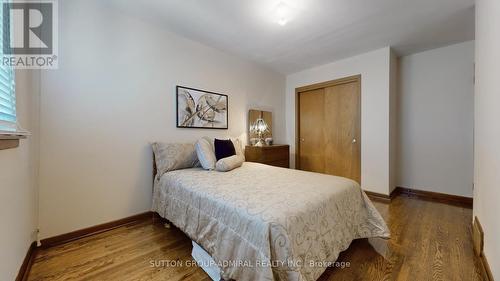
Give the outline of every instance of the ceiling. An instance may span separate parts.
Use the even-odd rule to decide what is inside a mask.
[[[284,74],[290,74],[298,71],[386,46],[391,46],[400,55],[406,55],[434,48],[474,39],[474,0],[283,0],[289,8],[290,21],[284,26],[277,24],[275,12],[280,0],[109,0],[112,6],[124,12],[161,26],[183,36],[216,48],[254,61]]]

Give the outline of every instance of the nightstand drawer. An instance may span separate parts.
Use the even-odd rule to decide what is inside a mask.
[[[274,166],[284,167],[289,168],[289,145],[273,145],[271,146],[264,146],[260,147],[252,146],[246,146],[245,153],[246,161],[251,162],[256,162]]]
[[[268,162],[272,162],[281,160],[285,160],[289,159],[289,147],[287,146],[278,146],[276,147],[263,147],[261,157],[263,161]]]
[[[264,163],[265,164],[278,167],[289,168],[289,159],[282,159],[284,160],[280,160]]]

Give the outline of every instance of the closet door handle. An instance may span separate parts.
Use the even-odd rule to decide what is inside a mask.
[[[357,139],[355,137],[352,141],[352,145],[353,144],[357,143]]]

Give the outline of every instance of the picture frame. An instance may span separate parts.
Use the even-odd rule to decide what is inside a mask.
[[[194,88],[187,87],[176,85],[176,128],[214,129],[227,130],[229,121],[228,95]]]

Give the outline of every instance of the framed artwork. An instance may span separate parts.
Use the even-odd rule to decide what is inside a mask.
[[[176,86],[176,93],[177,115],[176,123],[178,128],[192,128],[215,129],[228,129],[228,96],[223,94],[216,93],[197,89],[180,86]]]

